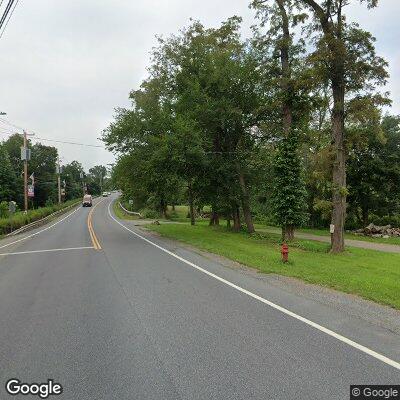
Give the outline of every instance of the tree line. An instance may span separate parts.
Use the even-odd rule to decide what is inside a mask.
[[[34,175],[35,196],[29,200],[29,208],[36,208],[56,204],[58,200],[57,170],[58,158],[58,152],[57,148],[37,143],[33,144],[28,140],[28,146],[31,150],[31,159],[28,164],[28,176]],[[23,209],[24,196],[23,175],[23,161],[21,161],[21,147],[23,147],[23,137],[19,134],[15,134],[0,143],[0,202],[6,207],[4,202],[15,201],[20,209]],[[110,184],[106,167],[101,165],[90,168],[88,174],[77,160],[72,162],[61,166],[61,187],[65,192],[64,201],[81,198],[85,189],[93,195],[97,195]]]
[[[331,252],[344,251],[344,229],[367,224],[372,219],[399,222],[400,206],[400,117],[385,113],[391,101],[384,89],[388,76],[386,60],[376,54],[374,37],[355,23],[348,22],[345,12],[348,0],[253,0],[250,5],[256,12],[257,21],[251,38],[243,40],[240,34],[241,17],[233,16],[216,28],[207,28],[197,21],[168,38],[159,38],[157,47],[153,50],[147,77],[138,90],[131,91],[132,108],[116,108],[115,120],[102,132],[107,147],[119,156],[113,171],[113,178],[126,197],[133,198],[136,208],[151,207],[166,215],[167,204],[177,204],[183,201],[189,205],[191,223],[195,224],[196,213],[205,205],[211,206],[210,225],[219,224],[219,219],[224,217],[233,230],[239,230],[243,221],[249,234],[254,232],[254,219],[281,225],[283,240],[293,240],[295,228],[301,226],[333,226]],[[376,7],[378,0],[361,0],[359,6]]]

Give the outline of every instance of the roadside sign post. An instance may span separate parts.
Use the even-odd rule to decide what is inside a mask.
[[[13,216],[16,210],[16,202],[14,201],[10,201],[9,203],[10,221],[10,227],[12,233],[13,231]]]
[[[61,204],[61,173],[60,160],[58,157],[57,161],[56,170],[57,177],[58,195],[58,204]]]
[[[24,161],[24,208],[26,214],[28,207],[28,162],[31,158],[31,151],[28,147],[27,138],[27,133],[24,129],[23,136],[23,146],[21,149],[21,160]]]

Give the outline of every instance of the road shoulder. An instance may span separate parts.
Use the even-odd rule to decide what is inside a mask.
[[[398,362],[400,361],[400,311],[365,300],[353,295],[343,293],[323,287],[306,283],[294,278],[288,278],[273,274],[262,274],[253,269],[217,255],[203,251],[175,240],[168,239],[137,225],[132,221],[122,220],[125,226],[181,257],[200,266],[204,269],[271,301],[297,314],[384,355]]]

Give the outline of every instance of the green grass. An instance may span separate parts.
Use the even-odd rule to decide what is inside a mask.
[[[175,206],[175,210],[173,210],[171,206],[167,206],[167,212],[169,219],[170,219],[177,222],[187,222],[191,219],[187,218],[187,217],[189,210],[188,206],[184,205],[179,205]]]
[[[139,217],[135,215],[130,215],[123,211],[119,205],[119,200],[117,200],[113,202],[113,210],[116,216],[121,219],[135,220],[139,219]]]
[[[356,294],[365,298],[400,309],[400,254],[387,253],[355,248],[351,248],[343,254],[335,255],[327,253],[328,248],[326,244],[308,240],[299,240],[290,246],[289,263],[285,264],[281,262],[279,240],[280,234],[256,234],[251,236],[245,233],[234,233],[222,227],[210,227],[202,223],[193,227],[187,224],[168,224],[147,226],[148,229],[159,232],[161,235],[184,242],[210,252],[221,255],[251,267],[255,268],[264,273],[274,273],[298,278],[308,282],[336,289],[344,292]]]

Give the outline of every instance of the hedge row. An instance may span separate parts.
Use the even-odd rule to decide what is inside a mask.
[[[68,207],[79,201],[77,200],[70,200],[66,202],[61,204],[56,204],[36,209],[30,210],[26,214],[23,212],[16,212],[14,215],[3,218],[0,218],[0,235],[4,235],[22,227],[30,223],[41,219],[55,212]]]

